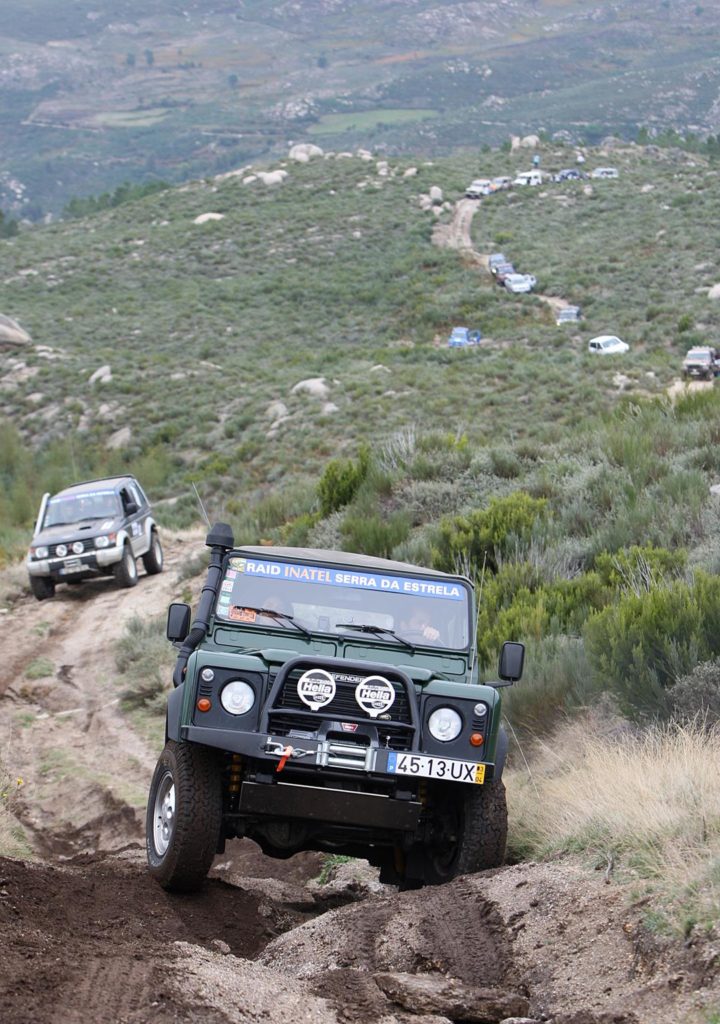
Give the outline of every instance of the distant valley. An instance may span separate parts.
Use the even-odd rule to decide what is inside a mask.
[[[0,38],[0,207],[6,214],[34,219],[61,211],[71,198],[115,189],[121,182],[181,181],[279,157],[291,141],[314,141],[332,151],[367,146],[391,156],[411,152],[426,158],[508,141],[511,135],[531,132],[592,143],[611,133],[633,139],[639,129],[717,134],[720,124],[720,1],[692,5],[680,2],[557,0],[462,2],[430,0],[303,0],[293,4],[276,0],[193,0],[184,4],[159,0],[149,8],[137,0],[79,0],[71,6],[54,0],[5,0]]]

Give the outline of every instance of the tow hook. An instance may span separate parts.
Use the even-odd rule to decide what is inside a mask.
[[[284,746],[278,742],[267,741],[263,749],[264,752],[271,755],[279,755],[280,759],[275,769],[276,773],[282,772],[286,765],[288,759],[301,758],[313,752],[307,750],[297,749],[290,745]]]

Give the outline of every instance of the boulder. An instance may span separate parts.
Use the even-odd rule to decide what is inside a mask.
[[[520,141],[519,145],[523,148],[530,148],[537,149],[540,145],[540,138],[535,134],[531,134],[523,137]]]
[[[119,449],[125,447],[129,444],[132,434],[130,426],[125,426],[111,434],[106,443],[106,446],[111,449]]]
[[[293,160],[300,163],[308,163],[311,159],[323,157],[323,150],[319,146],[309,143],[301,143],[292,146],[289,152],[289,159]]]
[[[329,388],[324,377],[318,377],[316,378],[309,378],[296,383],[291,389],[291,394],[299,394],[304,393],[316,398],[323,400],[328,398],[329,394]]]
[[[265,416],[273,421],[277,421],[286,417],[289,415],[289,411],[286,405],[281,401],[277,400],[270,403],[266,409]]]
[[[194,219],[193,224],[200,225],[213,221],[219,221],[223,219],[225,215],[214,212],[208,212],[198,216]]]
[[[11,345],[25,345],[32,342],[31,336],[14,320],[7,316],[0,314],[0,343]]]
[[[112,379],[112,371],[110,365],[103,365],[93,372],[89,378],[89,384],[99,383],[102,384],[109,383]]]
[[[268,172],[257,172],[257,177],[261,182],[267,186],[273,186],[281,184],[288,175],[286,170],[280,169]]]
[[[418,171],[417,167],[409,167],[404,171],[403,176],[405,178],[409,178],[413,177],[417,175]]]
[[[414,1014],[441,1014],[451,1019],[480,1024],[494,1024],[508,1017],[527,1015],[529,1000],[523,996],[494,988],[483,988],[467,986],[456,980],[442,975],[418,975],[396,972],[375,974],[375,982],[391,1001]]]
[[[322,407],[321,414],[325,417],[334,415],[335,413],[339,411],[339,407],[333,402],[325,402]]]
[[[720,282],[711,287],[708,291],[708,298],[715,300],[720,298]]]
[[[433,204],[442,204],[443,200],[443,193],[442,189],[438,186],[435,185],[430,187],[429,191],[429,195],[430,199]]]

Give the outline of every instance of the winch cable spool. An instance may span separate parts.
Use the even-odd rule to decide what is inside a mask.
[[[222,578],[222,562],[225,554],[234,547],[234,535],[230,525],[223,523],[216,523],[206,536],[206,544],[211,550],[210,560],[206,580],[201,592],[196,615],[189,632],[180,649],[173,673],[173,682],[176,687],[183,683],[185,670],[190,656],[207,634],[212,614]]]

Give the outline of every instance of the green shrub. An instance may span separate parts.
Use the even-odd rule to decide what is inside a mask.
[[[590,660],[595,672],[619,697],[626,713],[664,713],[669,709],[667,690],[698,663],[720,653],[720,579],[699,572],[691,584],[679,580],[656,587],[642,593],[627,593],[614,605],[609,606],[589,619],[583,632]]]
[[[388,558],[393,555],[393,550],[407,540],[410,530],[410,521],[406,512],[398,512],[385,517],[377,514],[366,515],[362,509],[348,514],[342,524],[341,531],[344,547],[350,551]]]
[[[528,540],[537,522],[545,517],[546,499],[536,499],[521,490],[502,498],[491,498],[487,508],[443,520],[439,526],[433,551],[433,563],[436,568],[446,571],[464,570],[479,573],[485,568],[493,572],[497,571],[498,559],[509,547],[511,539]]]
[[[357,460],[334,459],[327,465],[318,485],[318,494],[322,516],[326,516],[351,502],[357,493],[360,486],[367,476],[370,465],[370,453],[368,447],[364,445],[360,449]]]
[[[525,672],[521,683],[505,691],[503,710],[515,730],[521,733],[546,734],[558,725],[561,718],[574,709],[587,706],[595,695],[589,666],[583,642],[581,638],[561,635],[546,637],[536,642],[530,642],[527,649]]]
[[[164,714],[167,695],[175,654],[164,636],[164,618],[158,617],[149,619],[136,615],[129,620],[121,637],[115,646],[115,664],[121,675],[124,688],[120,693],[124,709],[144,708],[154,715]]]
[[[687,552],[682,549],[671,551],[649,545],[641,547],[636,545],[628,549],[618,551],[613,554],[603,552],[595,556],[594,567],[605,584],[616,589],[625,590],[637,593],[643,590],[649,590],[657,583],[682,576],[687,564]]]
[[[680,678],[670,692],[670,699],[675,717],[683,721],[700,721],[710,728],[720,724],[720,659],[716,658],[699,664],[688,674]]]

